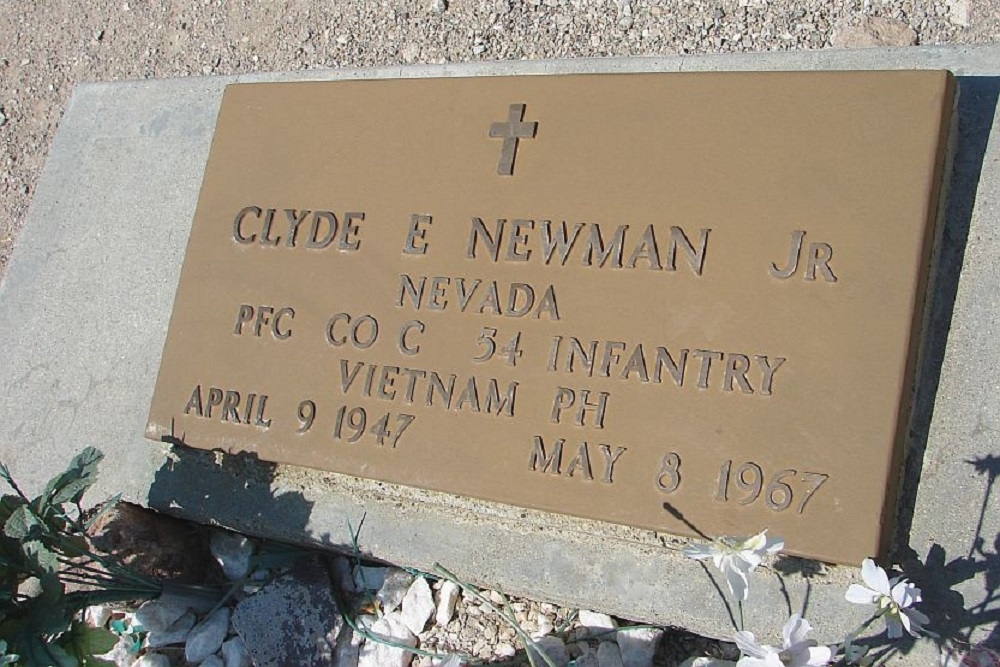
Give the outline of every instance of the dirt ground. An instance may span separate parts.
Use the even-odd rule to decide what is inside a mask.
[[[849,0],[829,3],[812,0],[541,0],[257,0],[191,0],[172,2],[149,0],[1,0],[0,11],[0,278],[4,273],[61,116],[75,83],[254,72],[435,62],[780,50],[881,45],[980,43],[1000,41],[1000,0]]]

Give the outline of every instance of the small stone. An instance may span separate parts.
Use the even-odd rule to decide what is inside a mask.
[[[532,645],[528,645],[528,651],[533,652],[536,657],[541,658],[541,653],[543,653],[554,663],[556,667],[566,667],[570,659],[569,653],[562,639],[550,636],[539,639]]]
[[[433,14],[443,14],[447,10],[448,6],[446,0],[431,0],[431,1],[428,7],[428,11]]]
[[[472,48],[473,55],[479,55],[483,54],[486,50],[486,46],[483,44],[474,44]]]
[[[539,616],[537,619],[537,628],[535,632],[531,634],[533,639],[538,639],[547,636],[553,631],[554,627],[551,619],[547,616]]]
[[[136,620],[149,632],[161,632],[166,630],[187,612],[188,608],[176,602],[158,598],[144,603],[135,611]]]
[[[621,652],[618,646],[614,641],[603,642],[598,646],[597,659],[599,667],[623,667],[623,661]]]
[[[907,24],[893,19],[877,17],[866,17],[857,25],[851,25],[850,21],[845,19],[834,26],[830,39],[831,44],[835,47],[844,48],[859,48],[893,46],[910,46],[916,44],[917,40],[916,32]]]
[[[135,660],[135,655],[131,651],[133,646],[132,639],[121,635],[113,648],[109,652],[95,656],[118,667],[132,667]]]
[[[224,664],[223,659],[216,655],[211,655],[200,663],[200,667],[225,667]]]
[[[607,631],[616,629],[617,625],[613,619],[608,615],[587,610],[580,610],[578,614],[578,620],[581,626],[589,630],[591,636],[595,636]],[[612,638],[609,634],[606,638]]]
[[[222,643],[221,651],[224,661],[224,667],[253,667],[253,662],[250,653],[242,639],[238,635]]]
[[[337,640],[333,663],[333,667],[358,667],[360,652],[360,647],[364,640],[362,636],[345,624]]]
[[[618,20],[618,25],[621,30],[626,31],[632,28],[634,24],[634,18],[631,16],[623,16]]]
[[[390,568],[382,567],[356,566],[354,569],[354,579],[356,590],[361,591],[365,590],[378,591],[383,585],[388,572]]]
[[[650,667],[660,639],[663,633],[661,629],[645,628],[630,630],[626,628],[617,632],[616,639],[621,655],[621,660],[624,667]]]
[[[196,621],[196,617],[194,613],[189,611],[185,613],[165,630],[158,632],[150,632],[147,636],[146,642],[148,647],[153,648],[170,645],[181,644],[185,642]]]
[[[512,644],[505,642],[501,642],[495,646],[494,651],[495,655],[506,658],[513,657],[516,653],[516,648]]]
[[[237,634],[242,638],[255,663],[259,665],[287,665],[328,664],[343,624],[342,617],[331,592],[330,579],[324,566],[317,557],[299,560],[290,571],[264,586],[255,594],[240,601],[234,611],[232,625]]]
[[[358,667],[408,667],[412,659],[413,653],[404,649],[372,641],[367,639],[361,648]],[[369,633],[405,646],[416,647],[417,639],[403,623],[398,612],[393,612],[372,623],[368,629]]]
[[[84,619],[86,623],[92,627],[99,628],[104,627],[107,623],[111,616],[111,608],[100,605],[95,605],[87,608],[84,613]]]
[[[168,657],[164,655],[156,653],[146,653],[133,663],[132,667],[170,667],[170,662]]]
[[[949,4],[949,20],[955,25],[962,27],[968,27],[970,24],[970,7],[969,0],[952,0]]]
[[[600,667],[599,658],[597,652],[589,651],[582,654],[574,660],[573,667]]]
[[[8,120],[8,118],[5,113],[3,109],[4,108],[0,108],[0,126],[2,126],[6,124]]]
[[[233,581],[243,578],[248,572],[250,568],[250,561],[256,546],[245,536],[227,531],[217,531],[212,533],[210,544],[211,553],[221,567],[226,578]]]
[[[678,666],[681,667],[733,667],[734,663],[731,661],[722,660],[708,657],[690,657]]]
[[[460,588],[456,583],[449,581],[444,581],[438,594],[437,611],[436,609],[435,621],[438,626],[447,626],[453,617],[459,594]]]
[[[219,651],[229,629],[230,611],[229,607],[223,607],[212,613],[191,630],[185,645],[185,659],[192,664],[201,662],[211,655]]]
[[[402,609],[401,620],[414,635],[421,633],[428,620],[435,611],[435,606],[432,593],[425,577],[418,577],[409,588],[402,602]]]
[[[376,600],[380,603],[383,613],[388,613],[396,610],[402,602],[409,588],[413,582],[415,577],[404,570],[393,568],[388,573],[381,588],[376,595]]]

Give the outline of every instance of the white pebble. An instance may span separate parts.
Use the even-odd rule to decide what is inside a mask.
[[[170,662],[166,655],[155,653],[147,653],[133,663],[132,667],[170,667]]]
[[[184,643],[188,636],[196,621],[196,617],[194,613],[189,611],[185,613],[165,630],[149,632],[146,639],[146,645],[151,648]]]
[[[597,655],[598,663],[599,667],[623,667],[623,662],[621,653],[618,645],[612,641],[601,642],[598,648]]]
[[[419,576],[409,588],[402,602],[402,609],[401,620],[414,635],[421,633],[428,620],[435,611],[435,606],[431,590],[425,578]]]
[[[650,628],[631,630],[626,629],[618,631],[616,638],[621,654],[622,664],[626,667],[650,667],[660,639],[663,634],[662,630]]]
[[[506,658],[513,657],[516,653],[516,648],[511,644],[506,642],[502,642],[497,644],[494,650],[495,655]]]
[[[412,659],[413,654],[409,651],[369,640],[365,640],[360,652],[358,667],[408,667]],[[370,624],[368,632],[397,643],[412,647],[416,646],[417,640],[402,622],[398,612],[393,612]]]
[[[253,667],[252,658],[242,638],[237,635],[222,644],[221,650],[225,667]]]
[[[591,635],[596,635],[602,632],[616,629],[617,625],[609,615],[586,610],[580,610],[578,614],[578,620],[581,625],[589,630]],[[614,638],[609,634],[606,639]]]
[[[537,625],[537,630],[530,635],[534,639],[538,639],[547,636],[553,631],[554,627],[551,619],[547,616],[542,615],[538,617],[536,621]]]
[[[251,558],[254,552],[254,544],[245,536],[227,531],[217,531],[212,533],[210,543],[210,549],[213,556],[221,567],[226,578],[233,581],[243,578],[249,571]]]
[[[224,607],[212,613],[191,630],[185,645],[185,659],[191,663],[200,663],[208,657],[219,651],[229,629],[230,615],[230,608]]]
[[[100,628],[105,626],[110,618],[111,614],[111,608],[99,605],[89,607],[85,610],[84,617],[85,622],[92,627]]]
[[[404,570],[393,568],[386,576],[383,584],[376,595],[376,600],[380,603],[383,613],[388,613],[396,610],[402,602],[406,594],[414,579],[413,575],[410,574]]]
[[[149,632],[161,632],[166,630],[187,612],[188,608],[176,602],[165,601],[162,597],[144,603],[135,611],[135,619]]]
[[[435,619],[436,624],[443,627],[447,625],[453,617],[459,594],[460,587],[452,581],[444,581],[438,594],[438,601]]]

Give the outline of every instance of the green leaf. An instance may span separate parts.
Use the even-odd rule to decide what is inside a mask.
[[[69,629],[72,621],[72,614],[67,608],[63,587],[56,574],[45,574],[40,579],[42,593],[29,601],[29,613],[25,630],[31,634],[40,635],[58,635]]]
[[[67,502],[77,502],[86,490],[97,480],[97,465],[103,458],[103,454],[95,448],[87,447],[71,461],[69,468],[49,481],[42,495],[44,505],[38,508],[44,515],[48,505],[60,505]]]
[[[4,533],[9,537],[20,540],[38,539],[46,532],[44,526],[28,505],[22,505],[13,511],[10,517],[4,525]]]
[[[107,653],[113,649],[118,642],[118,638],[114,633],[102,628],[92,628],[81,622],[74,622],[70,632],[62,643],[63,647],[78,660],[82,667],[94,667],[110,665],[115,663],[96,657],[98,655]]]
[[[59,564],[57,555],[46,547],[41,541],[35,540],[22,542],[22,546],[24,553],[28,560],[29,566],[36,572],[43,572],[56,574],[59,568]]]
[[[6,523],[15,509],[24,505],[25,501],[18,496],[10,495],[3,495],[0,499],[0,523]]]
[[[27,634],[22,637],[18,650],[21,660],[26,665],[32,665],[38,667],[79,667],[79,662],[56,643],[51,643],[41,636],[33,634]]]

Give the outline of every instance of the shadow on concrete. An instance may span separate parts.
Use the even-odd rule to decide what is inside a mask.
[[[186,446],[178,439],[164,438],[172,443],[171,455],[156,473],[148,495],[149,508],[171,515],[200,522],[210,518],[214,524],[252,535],[266,535],[270,538],[298,543],[308,542],[308,526],[313,504],[298,491],[284,491],[274,488],[276,464],[261,460],[253,453],[230,454],[219,451],[196,450]]]
[[[945,640],[954,640],[967,644],[973,642],[973,633],[978,629],[991,628],[989,635],[980,642],[994,648],[1000,648],[1000,534],[989,536],[982,535],[983,521],[987,512],[997,509],[993,494],[1000,473],[1000,455],[989,456],[965,462],[974,467],[975,471],[986,478],[978,525],[967,553],[949,557],[939,545],[932,545],[922,562],[915,550],[908,550],[901,560],[905,574],[921,589],[926,603],[920,608],[930,616],[933,629]],[[957,585],[976,578],[982,578],[984,587],[982,599],[973,606],[968,606],[962,594],[951,589]]]
[[[921,589],[923,603],[917,607],[931,618],[928,629],[938,636],[931,638],[943,653],[952,647],[962,651],[974,644],[982,644],[994,649],[1000,649],[1000,533],[987,540],[981,531],[986,513],[995,508],[995,502],[991,503],[993,492],[1000,474],[1000,456],[991,455],[984,458],[966,462],[986,478],[979,520],[968,553],[952,556],[950,560],[943,547],[934,543],[922,560],[916,551],[909,547],[899,555],[904,576]],[[907,654],[918,640],[909,636],[899,640],[889,640],[882,634],[875,641],[867,640],[863,642],[872,648],[871,654],[879,661],[897,652]],[[953,589],[958,585],[977,578],[982,579],[984,588],[981,599],[970,607],[963,594]],[[974,639],[975,631],[990,628],[989,634],[984,638]]]
[[[958,80],[960,93],[958,105],[958,135],[947,205],[938,250],[938,261],[929,308],[913,408],[891,553],[897,559],[908,550],[916,497],[945,353],[972,216],[984,163],[984,158],[1000,96],[1000,77],[960,76]]]

